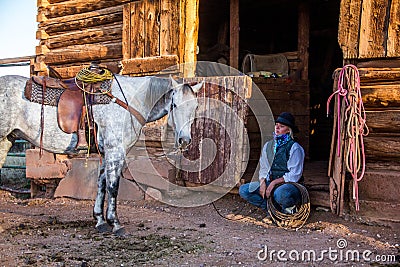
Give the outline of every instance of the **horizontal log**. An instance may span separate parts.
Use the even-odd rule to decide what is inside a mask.
[[[74,45],[82,45],[92,43],[100,43],[112,41],[118,41],[122,39],[122,24],[116,24],[108,26],[101,26],[85,30],[73,31],[63,34],[53,36],[39,43],[42,45],[44,45],[51,49],[66,47]]]
[[[92,12],[88,12],[83,14],[71,15],[60,17],[53,18],[40,23],[39,23],[38,29],[45,31],[49,36],[53,35],[57,33],[63,32],[83,29],[103,25],[105,25],[117,22],[122,22],[122,6],[117,6],[113,7],[107,8]]]
[[[30,62],[31,59],[35,57],[33,56],[24,56],[26,57],[22,57],[6,58],[0,59],[0,64],[11,64],[15,63]]]
[[[366,162],[366,170],[367,172],[382,171],[395,171],[398,173],[400,173],[400,161],[396,160],[388,161],[381,161],[377,160],[369,161]]]
[[[91,44],[71,46],[66,48],[53,50],[43,56],[38,56],[38,62],[42,61],[50,65],[55,65],[71,63],[78,62],[100,60],[110,59],[114,59],[118,60],[122,59],[122,46],[121,42],[115,42],[113,43],[95,44]]]
[[[47,7],[43,10],[43,14],[46,18],[50,18],[61,17],[76,14],[80,14],[106,8],[124,4],[127,3],[132,2],[132,0],[107,0],[107,1],[89,0],[83,1],[75,0],[65,2],[53,4]]]
[[[64,2],[69,1],[71,0],[47,0],[50,4],[54,4]]]
[[[359,72],[361,83],[372,82],[393,81],[399,81],[400,79],[400,68],[361,68],[360,67]]]
[[[330,208],[330,199],[329,192],[321,191],[316,191],[312,190],[314,191],[309,191],[310,203],[313,206],[321,206],[323,207]]]
[[[398,133],[400,128],[400,110],[384,110],[380,111],[366,111],[366,123],[370,132],[383,133]]]
[[[177,55],[168,55],[164,56],[150,57],[140,58],[136,58],[124,60],[122,62],[123,67],[122,74],[130,74],[151,73],[158,72],[178,64],[178,59]]]
[[[374,59],[376,60],[370,60],[362,62],[357,63],[357,66],[359,69],[364,68],[398,68],[400,65],[400,59],[384,59],[378,60]]]
[[[62,65],[50,66],[54,69],[60,74],[62,78],[66,79],[70,78],[75,77],[78,72],[84,67],[86,67],[90,66],[90,60],[89,62],[85,62],[75,63],[66,65]],[[120,65],[120,61],[114,60],[110,60],[112,61],[101,61],[101,62],[100,66],[105,67],[109,69],[114,73],[119,73],[121,68]]]
[[[370,160],[376,159],[384,161],[391,161],[395,159],[398,160],[400,159],[400,134],[378,134],[372,133],[365,137],[364,136],[364,141],[366,158]]]
[[[398,85],[384,85],[384,84],[372,86],[364,86],[361,83],[361,90],[362,98],[364,105],[367,109],[370,108],[396,108],[400,107],[400,89]]]
[[[400,183],[399,174],[397,171],[390,171],[385,170],[381,171],[369,171],[365,173],[363,179],[358,183],[360,199],[367,200],[378,200],[387,202],[400,203],[398,191],[400,187]]]

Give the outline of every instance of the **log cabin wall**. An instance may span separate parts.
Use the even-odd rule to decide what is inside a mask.
[[[356,212],[354,208],[354,202],[351,197],[352,181],[346,178],[343,162],[339,162],[334,156],[335,152],[331,151],[331,162],[334,166],[331,175],[331,201],[333,201],[333,211],[340,215],[349,212],[367,220],[384,222],[393,221],[400,222],[400,203],[398,189],[400,185],[400,62],[400,33],[399,29],[400,13],[400,1],[396,0],[391,1],[387,0],[376,1],[368,0],[361,1],[341,0],[341,8],[338,40],[343,52],[344,64],[350,63],[357,66],[360,73],[362,98],[366,111],[366,117],[369,133],[364,139],[366,159],[366,171],[363,179],[359,184],[360,211]],[[336,189],[340,188],[338,182],[344,185],[341,200],[335,199]]]
[[[34,70],[36,74],[43,75],[47,75],[47,66],[50,66],[60,73],[63,78],[67,78],[74,77],[77,72],[84,66],[88,66],[92,61],[99,60],[106,66],[115,72],[119,72],[120,67],[118,62],[122,59],[122,37],[123,5],[131,1],[128,0],[97,1],[93,0],[86,1],[44,0],[38,2],[38,14],[37,18],[38,24],[37,38],[40,44],[36,48],[36,61],[34,65]]]
[[[105,1],[91,0],[86,1],[78,0],[38,0],[38,26],[37,37],[39,44],[36,48],[36,60],[34,66],[34,73],[38,75],[48,75],[47,66],[50,66],[60,73],[63,78],[71,78],[83,67],[88,65],[93,61],[101,61],[102,65],[110,68],[113,72],[131,75],[145,75],[154,74],[174,64],[192,62],[196,60],[196,52],[198,20],[197,21],[198,0],[144,0],[140,1],[130,0],[109,0]]]

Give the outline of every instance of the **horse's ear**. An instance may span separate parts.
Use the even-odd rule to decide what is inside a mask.
[[[191,87],[194,92],[194,93],[198,93],[199,90],[203,87],[204,83],[204,81],[201,82],[196,84],[192,86]]]
[[[177,81],[170,75],[170,77],[171,83],[173,88],[175,88],[179,85]]]

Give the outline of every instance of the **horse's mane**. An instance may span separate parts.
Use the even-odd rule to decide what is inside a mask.
[[[156,109],[155,106],[162,107],[166,107],[169,96],[168,92],[171,91],[171,81],[167,78],[151,77],[149,83],[149,88],[147,91],[144,105],[155,108],[150,113],[149,118],[156,116],[166,115],[167,110]]]

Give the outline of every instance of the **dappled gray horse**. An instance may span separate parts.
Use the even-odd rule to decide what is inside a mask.
[[[123,232],[116,211],[116,204],[120,177],[127,151],[137,140],[143,125],[125,109],[115,103],[106,104],[93,106],[93,116],[98,128],[98,134],[99,146],[103,155],[103,159],[98,182],[98,190],[93,211],[93,217],[97,220],[96,227],[100,232],[111,228],[114,233],[119,234]],[[176,144],[182,147],[187,146],[191,140],[190,130],[198,103],[196,96],[197,91],[201,88],[202,84],[191,86],[184,84],[178,84],[175,80],[171,79],[153,77],[132,77],[116,75],[111,88],[114,96],[123,101],[126,97],[129,105],[136,109],[148,122],[154,121],[169,113],[169,124],[174,128]],[[24,88],[28,78],[17,76],[2,76],[0,80],[0,169],[3,164],[8,151],[12,145],[11,140],[17,138],[23,138],[39,148],[41,132],[41,105],[27,100],[24,96]],[[56,106],[44,106],[44,112],[43,149],[55,153],[65,153],[75,147],[77,142],[77,134],[67,134],[60,129],[57,122]],[[106,217],[104,217],[104,203],[106,194],[108,194]]]

